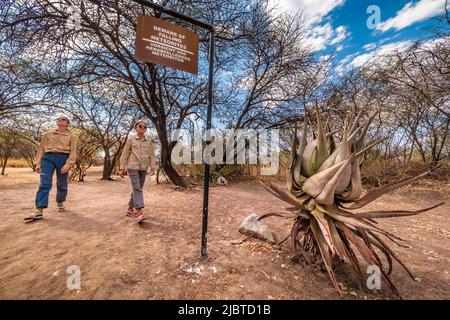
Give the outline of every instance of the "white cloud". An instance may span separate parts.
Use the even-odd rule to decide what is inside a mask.
[[[396,16],[389,19],[384,22],[378,24],[376,28],[378,30],[385,32],[391,29],[400,30],[411,25],[415,23],[435,16],[439,14],[444,13],[445,0],[421,0],[414,4],[412,1],[406,4],[402,9],[397,12]]]
[[[314,51],[319,51],[324,49],[330,45],[335,45],[345,40],[350,34],[346,26],[340,26],[333,30],[332,24],[328,22],[322,25],[314,25],[309,28],[309,31],[306,36],[306,45]],[[342,50],[343,46],[339,44],[338,49],[340,46],[340,50]]]
[[[392,52],[399,51],[403,51],[409,48],[414,42],[410,40],[406,40],[391,43],[377,47],[376,43],[370,43],[364,47],[377,48],[373,50],[371,49],[365,49],[368,50],[372,50],[368,52],[360,54],[360,52],[350,55],[340,60],[334,71],[339,75],[341,75],[351,69],[363,66],[367,63],[375,60],[375,59]]]
[[[364,44],[363,49],[364,49],[369,51],[374,49],[378,46],[377,45],[376,43],[369,43],[365,45]]]
[[[387,44],[383,45],[376,49],[364,54],[356,56],[350,64],[350,67],[358,67],[362,66],[368,62],[371,61],[377,57],[384,55],[391,52],[398,51],[403,51],[410,47],[414,42],[410,40],[406,40],[404,41],[400,41]]]
[[[309,28],[309,31],[306,36],[306,44],[311,50],[315,51],[319,51],[324,49],[330,45],[335,45],[345,40],[350,34],[346,26],[340,26],[333,30],[332,24],[328,22],[322,25],[314,25]],[[340,50],[342,50],[343,46],[339,44]]]
[[[335,36],[332,40],[330,44],[333,45],[341,42],[345,39],[346,39],[349,34],[348,28],[344,26],[340,26],[335,29]]]
[[[344,72],[349,70],[350,68],[350,63],[354,58],[355,57],[359,55],[359,52],[352,54],[347,56],[341,60],[339,62],[335,69],[335,70],[338,75],[342,75]]]
[[[295,13],[300,11],[309,19],[313,22],[319,22],[329,13],[335,8],[344,4],[345,0],[269,0],[269,6],[272,7],[277,4],[280,9],[285,11],[289,11]]]
[[[331,38],[333,37],[334,31],[330,23],[327,23],[323,25],[317,25],[309,29],[310,30],[306,36],[306,44],[311,50],[316,51],[324,50]]]
[[[343,26],[338,26],[335,30],[329,21],[322,25],[322,20],[334,9],[344,4],[345,0],[269,0],[269,7],[272,7],[276,6],[278,10],[294,13],[301,12],[303,16],[307,19],[308,29],[309,30],[306,36],[306,45],[310,47],[313,51],[319,51],[324,49],[328,46],[338,44],[347,38],[350,34],[347,27]]]

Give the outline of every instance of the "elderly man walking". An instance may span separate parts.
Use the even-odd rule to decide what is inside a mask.
[[[30,222],[43,219],[43,210],[48,207],[49,197],[49,193],[52,187],[52,180],[55,170],[57,177],[57,190],[56,199],[58,211],[64,211],[64,202],[66,201],[68,189],[68,173],[72,165],[75,163],[77,155],[77,138],[68,129],[70,121],[67,117],[63,116],[57,118],[56,122],[57,128],[54,130],[43,135],[36,156],[36,172],[40,174],[40,181],[39,188],[36,194],[35,201],[36,208],[29,217],[24,219]]]

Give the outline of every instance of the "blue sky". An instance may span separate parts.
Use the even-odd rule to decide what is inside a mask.
[[[334,51],[337,59],[340,63],[338,70],[343,71],[349,68],[360,66],[375,56],[395,49],[402,50],[418,40],[424,40],[432,36],[431,28],[435,25],[446,25],[438,22],[435,18],[444,16],[445,0],[397,0],[393,1],[369,0],[269,0],[270,5],[276,5],[281,10],[293,12],[301,10],[303,14],[310,22],[308,41],[318,54],[326,54]],[[373,13],[367,13],[367,8],[372,5],[376,5],[380,10],[380,20],[373,30],[368,28],[367,21]]]

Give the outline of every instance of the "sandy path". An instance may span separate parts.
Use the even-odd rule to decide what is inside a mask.
[[[130,190],[128,179],[111,182],[98,180],[97,171],[83,183],[72,183],[69,188],[68,210],[63,213],[56,212],[53,203],[45,215],[46,219],[32,224],[24,224],[22,219],[32,209],[38,177],[23,169],[10,169],[9,176],[0,178],[0,299],[223,299],[335,299],[339,297],[324,274],[290,262],[288,244],[279,249],[256,240],[248,240],[237,245],[231,241],[242,238],[237,230],[243,218],[253,212],[260,214],[285,207],[284,203],[268,194],[255,181],[244,181],[227,186],[211,188],[210,207],[209,260],[202,262],[204,269],[198,269],[199,273],[182,271],[186,264],[194,267],[195,255],[199,253],[202,203],[202,188],[198,187],[188,191],[179,191],[167,184],[155,185],[154,181],[145,187],[147,220],[140,226],[124,215]],[[450,299],[450,203],[447,188],[432,193],[427,187],[411,187],[382,198],[377,203],[386,208],[391,207],[409,209],[442,201],[448,201],[444,206],[419,216],[393,220],[379,224],[406,239],[415,241],[409,250],[393,246],[420,281],[414,282],[395,264],[393,279],[405,299]],[[79,265],[81,273],[81,290],[69,290],[66,286],[67,277],[66,268],[71,265]],[[365,293],[353,287],[357,296],[345,295],[346,299],[372,299],[393,298],[387,290],[375,293]],[[281,238],[289,231],[290,221],[274,218],[267,222]],[[344,274],[340,274],[339,280],[350,286],[352,282]],[[54,199],[55,195],[53,190],[50,199]]]

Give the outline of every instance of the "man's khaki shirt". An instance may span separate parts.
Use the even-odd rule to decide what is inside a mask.
[[[64,132],[59,132],[56,129],[43,135],[39,146],[36,155],[36,164],[37,168],[40,168],[41,161],[44,153],[50,152],[61,153],[65,153],[70,155],[65,163],[72,166],[75,162],[77,157],[77,137],[68,130]]]

